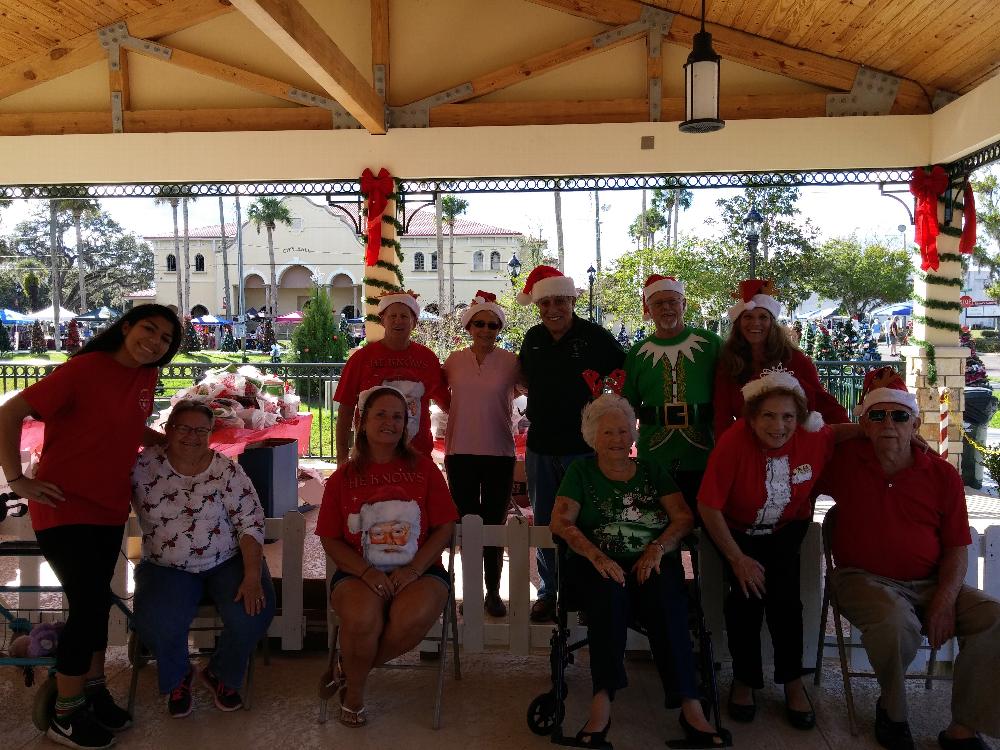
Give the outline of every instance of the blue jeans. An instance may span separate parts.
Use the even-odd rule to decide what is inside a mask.
[[[539,454],[527,448],[525,462],[528,494],[532,504],[535,526],[548,526],[551,521],[551,516],[559,486],[568,467],[574,460],[593,456],[593,453],[558,455]],[[555,598],[557,590],[554,549],[536,549],[537,568],[541,581],[537,598]]]
[[[262,561],[261,581],[266,601],[264,609],[256,615],[247,614],[243,601],[235,602],[234,598],[243,579],[242,555],[238,555],[207,571],[193,573],[144,561],[135,570],[135,610],[133,624],[143,644],[150,648],[156,657],[160,692],[167,693],[179,685],[190,670],[188,642],[189,629],[201,603],[207,599],[216,606],[224,624],[216,649],[209,662],[209,669],[225,686],[237,689],[242,685],[248,661],[255,646],[264,635],[275,614],[275,593],[266,563]]]

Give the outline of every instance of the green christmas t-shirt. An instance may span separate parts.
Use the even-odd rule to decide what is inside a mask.
[[[635,561],[649,543],[660,535],[669,522],[669,517],[659,501],[661,497],[678,491],[677,485],[664,469],[652,463],[640,460],[636,462],[636,472],[632,479],[625,481],[610,480],[600,471],[596,458],[580,458],[569,466],[557,494],[573,500],[581,505],[576,525],[587,538],[610,557],[623,561]]]
[[[707,330],[686,326],[679,336],[667,339],[651,336],[635,344],[627,354],[625,362],[626,380],[622,394],[640,414],[640,426],[637,456],[663,464],[671,470],[704,470],[713,444],[711,406],[715,370],[722,344],[719,336]],[[643,423],[641,409],[660,406],[686,404],[686,424],[679,426]],[[669,407],[674,418],[684,414],[683,408]]]

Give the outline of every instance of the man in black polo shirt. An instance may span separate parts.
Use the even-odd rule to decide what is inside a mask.
[[[541,322],[526,333],[519,356],[528,391],[527,414],[530,424],[527,440],[526,463],[528,493],[532,503],[535,526],[548,525],[559,485],[568,466],[574,459],[594,454],[581,436],[581,410],[593,397],[581,373],[593,369],[603,376],[622,366],[625,354],[616,339],[600,326],[575,316],[573,309],[578,292],[572,279],[549,266],[538,266],[529,274],[523,291],[516,296],[521,305],[535,303]],[[545,622],[555,618],[556,588],[554,550],[537,549],[536,556],[541,585],[529,616],[533,622]]]

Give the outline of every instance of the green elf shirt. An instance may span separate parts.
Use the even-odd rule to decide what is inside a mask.
[[[703,329],[686,326],[678,336],[667,339],[651,336],[635,344],[628,353],[625,360],[626,380],[622,394],[635,408],[640,420],[638,454],[640,458],[654,460],[672,471],[703,471],[713,444],[711,406],[715,370],[723,342],[716,334]],[[657,414],[649,413],[662,406]]]
[[[660,501],[660,497],[678,492],[678,487],[664,469],[652,463],[638,460],[634,477],[627,481],[610,480],[600,471],[596,457],[577,459],[568,468],[557,493],[578,503],[581,509],[575,524],[585,536],[608,556],[618,561],[633,562],[641,555],[648,544],[659,536],[669,523],[669,518]]]

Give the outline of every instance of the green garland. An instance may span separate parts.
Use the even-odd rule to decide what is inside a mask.
[[[933,386],[937,385],[937,380],[936,353],[934,345],[927,341],[914,337],[910,337],[910,342],[924,349],[927,362],[927,371],[926,375],[928,385]]]
[[[395,252],[396,262],[379,259],[371,266],[390,271],[396,278],[397,284],[365,275],[362,280],[363,285],[373,287],[390,293],[403,292],[405,281],[400,265],[405,260],[401,245],[398,240],[381,237],[380,242],[381,247],[391,247]],[[381,218],[383,224],[388,224],[394,227],[401,234],[404,226],[393,216],[383,214]],[[389,200],[398,202],[403,198],[399,180],[393,177],[395,192],[386,195]],[[379,317],[371,312],[365,315],[365,321],[380,323]],[[378,305],[379,299],[373,296],[366,296],[364,302],[369,305]],[[367,245],[368,238],[366,234],[361,234],[362,244]]]
[[[941,225],[939,222],[939,227],[940,233],[948,236],[955,237],[962,237],[962,229],[958,227],[954,227],[947,225]]]
[[[913,300],[917,302],[926,308],[933,309],[940,309],[944,310],[948,309],[955,310],[962,310],[961,302],[932,300],[927,300],[914,293],[912,296]]]
[[[939,329],[957,332],[961,332],[961,325],[933,318],[928,318],[924,316],[913,314],[912,319],[925,325]]]
[[[935,276],[931,276],[922,272],[917,272],[917,278],[922,281],[928,284],[932,285],[955,286],[960,287],[964,284],[961,279],[957,279]]]

